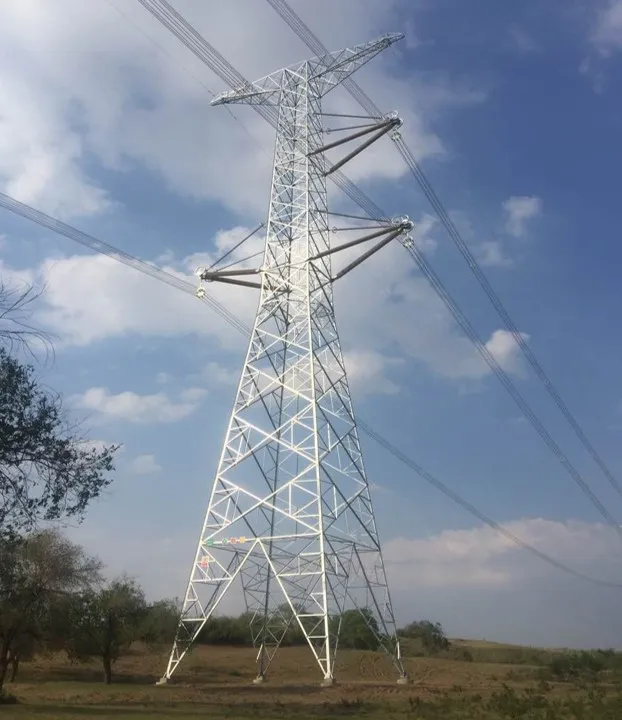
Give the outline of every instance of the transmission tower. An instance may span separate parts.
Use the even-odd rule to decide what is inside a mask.
[[[198,268],[201,281],[230,283],[260,289],[259,305],[187,589],[174,645],[161,684],[170,678],[207,621],[237,584],[243,591],[254,645],[258,648],[256,682],[262,681],[283,638],[294,628],[304,636],[322,672],[324,684],[332,683],[342,614],[348,609],[361,616],[395,664],[399,682],[406,682],[363,459],[334,315],[333,283],[396,238],[408,245],[412,224],[407,217],[370,219],[372,232],[331,248],[325,178],[388,132],[394,137],[402,121],[393,114],[369,119],[353,133],[325,145],[321,102],[324,95],[403,35],[391,34],[377,40],[306,61],[217,96],[212,104],[240,103],[261,104],[279,110],[265,251],[261,268],[217,270]],[[376,239],[375,243],[333,276],[331,255]],[[332,164],[325,153],[357,138],[365,138],[356,148]]]

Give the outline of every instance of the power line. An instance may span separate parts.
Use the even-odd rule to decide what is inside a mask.
[[[103,254],[132,268],[190,294],[195,295],[196,288],[188,282],[151,264],[140,260],[110,245],[29,206],[20,202],[4,193],[0,193],[0,206],[6,209],[68,238],[99,253]],[[206,295],[201,299],[210,307],[241,333],[246,334],[250,333],[250,328],[213,297]]]
[[[165,27],[179,39],[199,60],[205,64],[231,88],[242,87],[251,83],[242,75],[182,16],[165,0],[136,0]],[[372,217],[388,220],[388,216],[359,188],[350,181],[341,171],[337,170],[330,175],[330,179],[349,197]],[[276,111],[273,107],[254,104],[250,106],[269,123],[276,128],[278,119]]]
[[[207,269],[210,270],[230,256],[262,228],[264,227],[265,223],[262,222],[253,230],[244,237],[241,240],[228,250],[217,260]],[[242,261],[235,260],[235,263],[230,264],[235,264]],[[221,267],[220,270],[226,269]]]
[[[180,39],[180,41],[232,88],[250,86],[249,82],[184,18],[165,0],[137,0],[168,29]],[[490,353],[490,357],[496,365],[493,369],[498,378],[550,450],[600,514],[616,531],[622,538],[622,527],[608,511],[566,456],[561,451],[505,372]],[[386,214],[345,176],[341,175],[337,183],[371,218],[386,217]],[[450,310],[481,354],[480,345],[488,352],[477,336],[468,334],[466,325],[462,325],[458,319],[461,315],[468,322],[456,303],[451,298]],[[253,108],[272,125],[276,128],[277,120],[276,112],[273,107],[253,104]],[[444,288],[427,263],[425,267],[429,268],[431,274],[424,274],[446,305],[447,301],[443,294]],[[313,43],[312,49],[319,54],[327,52],[325,48],[307,27],[304,31],[305,42]],[[373,115],[379,115],[378,108],[363,98],[364,92],[356,86],[357,101],[366,102],[365,109]],[[284,0],[267,0],[276,7],[285,8]],[[354,81],[350,77],[351,83],[345,83],[349,89]],[[435,283],[430,278],[436,278]],[[339,174],[335,172],[331,177]]]
[[[411,151],[402,140],[398,139],[397,144],[412,172],[443,223],[447,231],[459,250],[520,349],[553,400],[581,442],[613,488],[622,496],[622,487],[600,455],[589,440],[576,419],[569,409],[511,317],[490,283],[438,198]]]
[[[397,459],[416,473],[429,484],[434,487],[462,508],[496,531],[503,535],[516,545],[529,552],[538,558],[554,567],[578,578],[603,586],[614,588],[622,588],[622,584],[594,578],[584,574],[540,551],[535,547],[524,541],[460,496],[402,452],[385,438],[381,436],[359,419],[358,425],[364,432]]]
[[[615,529],[622,539],[622,527],[611,514],[591,489],[588,484],[553,439],[519,391],[493,355],[483,342],[476,331],[442,283],[421,252],[416,246],[412,245],[408,250],[423,274],[449,310],[454,318],[520,409],[523,414],[573,480],[609,525]]]
[[[396,144],[404,160],[453,241],[527,360],[553,400],[581,442],[613,488],[622,496],[622,486],[587,437],[581,426],[569,409],[546,372],[520,332],[474,256],[445,209],[411,150],[402,138],[397,137]],[[285,0],[266,0],[272,7],[305,43],[311,50],[319,55],[327,52],[326,48],[317,37],[288,4]],[[383,115],[377,106],[351,77],[342,84],[363,109],[371,115]]]
[[[105,2],[121,16],[124,20],[130,24],[144,37],[171,60],[175,61],[179,68],[200,85],[213,98],[216,94],[198,77],[185,66],[179,63],[167,49],[153,37],[148,33],[126,13],[112,0],[105,0]],[[269,155],[257,139],[240,118],[236,116],[230,107],[224,106],[227,113],[240,125],[243,130],[260,148],[269,157]]]
[[[195,288],[189,283],[157,267],[144,262],[102,241],[16,200],[0,192],[0,206],[12,212],[122,263],[189,294],[195,295]],[[359,419],[358,425],[365,433],[423,479],[472,515],[509,539],[518,546],[556,568],[585,581],[602,586],[622,588],[622,584],[606,581],[586,575],[558,561],[511,533],[441,482],[365,423]],[[205,295],[202,300],[235,329],[247,339],[250,335],[250,328],[234,314],[229,311],[220,303],[209,295]]]

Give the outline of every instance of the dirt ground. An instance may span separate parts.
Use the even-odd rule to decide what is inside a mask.
[[[407,686],[396,685],[396,674],[386,656],[366,651],[343,651],[338,655],[335,686],[320,688],[321,676],[309,650],[303,647],[280,649],[267,682],[259,687],[251,683],[256,673],[254,650],[245,648],[220,648],[197,646],[181,666],[170,685],[154,687],[165,666],[168,648],[156,652],[140,647],[116,663],[114,685],[105,687],[98,663],[72,664],[63,656],[43,658],[21,665],[18,682],[8,684],[7,690],[19,698],[19,705],[0,707],[0,718],[36,718],[50,720],[81,717],[126,719],[155,718],[159,720],[204,717],[217,718],[294,718],[298,719],[340,716],[375,718],[482,718],[523,717],[519,715],[476,714],[481,698],[498,697],[502,706],[504,694],[526,692],[535,685],[536,668],[498,663],[468,662],[435,658],[406,658],[406,666],[412,682]],[[547,684],[547,698],[575,693],[575,689]],[[548,714],[541,717],[561,718],[581,716]]]

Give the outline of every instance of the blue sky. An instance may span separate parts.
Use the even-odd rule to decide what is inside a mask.
[[[490,0],[467,6],[459,0],[321,3],[291,3],[327,47],[337,49],[395,29],[407,32],[407,39],[361,71],[356,80],[382,108],[401,112],[406,139],[502,300],[568,404],[616,476],[622,476],[621,343],[614,319],[620,312],[617,174],[622,103],[617,91],[622,59],[622,2],[525,2],[513,8]],[[134,1],[62,0],[60,11],[41,0],[25,0],[0,8],[0,86],[7,101],[0,120],[0,180],[3,191],[139,257],[188,277],[206,253],[212,257],[263,219],[267,208],[273,131],[247,108],[210,108],[208,89],[218,93],[224,86]],[[195,300],[2,211],[2,274],[46,284],[37,319],[58,336],[56,363],[44,376],[87,421],[91,439],[124,443],[114,485],[72,535],[105,560],[111,571],[137,574],[151,595],[182,595],[243,355],[243,340]],[[618,542],[474,353],[398,244],[344,280],[335,298],[357,411],[363,419],[477,506],[539,549],[593,576],[621,581]],[[455,635],[533,643],[622,646],[622,636],[614,636],[621,592],[583,585],[513,548],[364,438],[367,464],[399,620],[431,616]],[[544,423],[615,517],[622,519],[622,502],[606,483],[502,329],[502,324],[429,207],[388,139],[345,169],[388,213],[407,213],[418,223],[418,241],[441,278]],[[253,79],[310,53],[265,2],[233,0],[217,12],[180,0],[174,4],[242,73]],[[251,292],[219,288],[217,297],[249,323],[257,300]],[[356,111],[346,96],[335,93],[335,106]],[[331,190],[334,206],[344,200]]]

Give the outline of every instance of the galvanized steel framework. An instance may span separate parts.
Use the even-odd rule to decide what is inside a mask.
[[[219,606],[235,580],[240,580],[258,653],[258,681],[262,680],[291,622],[298,625],[321,669],[325,682],[332,682],[339,630],[338,616],[347,609],[359,609],[381,645],[392,658],[400,678],[405,677],[366,474],[334,315],[326,185],[327,163],[322,147],[321,97],[402,35],[389,35],[375,41],[286,68],[256,82],[218,96],[213,104],[240,102],[271,104],[279,109],[266,245],[262,266],[256,271],[261,279],[258,310],[185,597],[178,632],[162,683],[169,679],[209,617]],[[385,229],[392,239],[405,233],[412,225],[402,219]],[[199,269],[200,277],[218,279]]]

